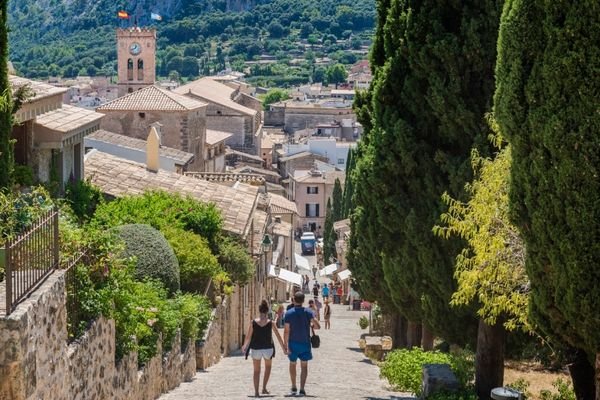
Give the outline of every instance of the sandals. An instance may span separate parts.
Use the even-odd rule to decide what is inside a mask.
[[[267,395],[271,393],[267,390],[265,389],[263,389],[262,391],[262,395],[263,394]]]

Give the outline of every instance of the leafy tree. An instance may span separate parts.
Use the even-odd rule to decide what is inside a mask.
[[[336,89],[338,84],[346,81],[348,75],[345,67],[341,64],[335,64],[335,65],[328,67],[326,73],[327,77],[327,81],[336,85]]]
[[[478,178],[466,187],[467,192],[472,196],[467,203],[451,198],[446,192],[443,196],[443,200],[450,208],[441,217],[445,227],[435,226],[434,231],[440,236],[446,238],[457,236],[466,240],[467,245],[456,258],[456,269],[455,276],[458,282],[457,290],[452,296],[451,304],[459,306],[473,304],[478,305],[479,327],[476,361],[476,385],[480,398],[485,397],[503,378],[503,372],[506,330],[511,331],[517,329],[529,330],[527,315],[528,287],[529,282],[524,269],[525,250],[520,236],[515,226],[510,223],[508,215],[508,198],[510,167],[510,147],[505,147],[494,160],[483,158],[475,150],[471,160]]]
[[[323,67],[319,67],[315,69],[313,73],[313,78],[312,78],[314,82],[325,82],[326,78],[326,71]]]
[[[287,99],[289,98],[289,92],[283,89],[279,89],[275,88],[276,89],[270,89],[265,95],[263,99],[263,109],[268,110],[270,105]]]
[[[278,20],[273,20],[267,27],[267,32],[268,30],[270,36],[274,38],[280,38],[283,36],[285,31],[284,28]]]
[[[501,131],[511,144],[513,153],[510,196],[511,217],[520,230],[527,248],[526,269],[531,282],[530,311],[534,324],[557,345],[564,343],[584,351],[569,367],[577,398],[600,398],[600,388],[596,386],[600,377],[600,325],[596,313],[600,306],[600,277],[597,272],[600,259],[600,245],[598,225],[600,181],[597,176],[600,160],[598,149],[600,122],[598,107],[600,52],[599,5],[596,1],[554,2],[511,0],[506,2],[502,16],[498,44],[497,87],[494,100],[494,112]],[[596,379],[592,376],[595,358]]]

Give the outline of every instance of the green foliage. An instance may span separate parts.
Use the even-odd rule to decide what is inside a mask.
[[[178,260],[180,275],[181,289],[188,292],[203,293],[211,278],[216,276],[223,272],[218,262],[217,258],[213,255],[206,239],[190,231],[187,231],[180,228],[168,228],[163,231],[167,240],[171,246]]]
[[[123,197],[107,203],[99,205],[94,216],[93,223],[100,226],[111,227],[124,224],[137,223],[148,224],[159,230],[171,227],[177,227],[191,231],[207,239],[212,249],[216,249],[216,243],[222,228],[223,222],[219,211],[214,204],[202,203],[190,197],[183,197],[177,194],[172,194],[162,191],[148,191],[141,195]]]
[[[22,0],[18,2],[9,2],[11,34],[11,59],[19,71],[29,77],[44,79],[50,76],[73,77],[80,73],[111,76],[116,74],[116,49],[114,43],[115,13],[121,7],[133,14],[139,26],[155,26],[158,31],[157,73],[162,76],[194,77],[199,74],[208,75],[224,69],[226,57],[235,69],[243,70],[245,61],[262,54],[275,54],[279,48],[289,60],[294,56],[291,51],[302,47],[298,32],[314,35],[320,56],[342,49],[351,58],[352,41],[347,40],[343,43],[330,42],[320,44],[321,37],[359,37],[368,42],[374,21],[374,0],[325,0],[320,2],[281,0],[250,2],[245,1],[232,6],[220,0],[167,3],[156,0],[136,0],[118,6],[107,0],[100,0],[92,4],[88,2],[60,0],[40,3],[33,0]],[[302,65],[293,76],[307,83],[310,70],[308,65]],[[160,23],[149,20],[150,12],[137,12],[142,9],[158,11],[164,18]],[[290,74],[279,71],[265,77],[266,84],[271,78],[285,80]],[[121,20],[121,27],[127,24]],[[169,49],[178,50],[174,54]]]
[[[358,324],[361,329],[365,329],[368,328],[369,324],[369,321],[367,317],[365,316],[361,316],[359,319]]]
[[[68,201],[73,212],[81,222],[86,222],[90,220],[99,204],[103,203],[104,198],[101,191],[88,180],[69,180],[65,188],[65,197]]]
[[[13,122],[12,99],[12,93],[8,79],[8,11],[7,13],[8,2],[3,2],[0,6],[0,172],[0,189],[11,189],[13,181],[14,158],[14,154],[13,150],[14,144],[11,138]]]
[[[458,392],[453,392],[439,391],[427,397],[427,400],[478,400],[477,396],[473,390],[466,389]]]
[[[352,176],[354,170],[356,166],[356,161],[355,152],[351,147],[348,152],[348,157],[346,163],[345,178],[345,182],[342,199],[342,204],[341,219],[349,218],[352,208],[352,198],[354,191],[354,186]]]
[[[244,245],[232,238],[225,237],[219,244],[218,259],[223,269],[228,273],[231,280],[232,281],[241,285],[247,284],[254,274],[254,263],[252,258],[248,253]]]
[[[523,397],[523,400],[525,400],[531,398],[532,396],[531,392],[529,390],[530,383],[525,379],[523,378],[519,378],[513,382],[506,385],[506,387],[513,389],[522,393]]]
[[[334,216],[334,212],[332,208],[331,199],[327,199],[326,215],[324,224],[323,245],[323,259],[325,264],[329,264],[337,255],[335,246],[336,236],[335,232],[333,228]]]
[[[43,187],[37,187],[28,192],[23,193],[19,192],[6,192],[0,191],[0,246],[6,240],[14,237],[25,232],[33,223],[43,215],[52,209],[54,204],[48,192]]]
[[[597,105],[600,82],[598,75],[600,64],[598,17],[599,11],[597,1],[554,2],[511,0],[505,3],[498,41],[497,87],[494,99],[494,114],[502,133],[511,144],[513,154],[510,195],[511,220],[519,227],[527,249],[526,270],[531,281],[530,312],[533,323],[555,343],[566,343],[585,350],[591,358],[600,349],[600,325],[595,312],[600,308],[600,275],[596,272],[600,259],[600,242],[598,238],[598,217],[600,213],[598,169],[600,165],[600,154],[597,150],[600,131],[600,116]]]
[[[278,89],[270,89],[264,96],[262,100],[264,109],[269,111],[269,106],[274,103],[280,102],[289,98],[289,94],[288,91],[282,89]]]
[[[341,64],[336,64],[327,68],[326,73],[328,83],[337,85],[345,81],[348,75],[345,67]]]
[[[470,151],[476,147],[485,156],[488,152],[487,136],[491,132],[484,118],[490,107],[494,84],[495,49],[501,1],[431,2],[379,0],[377,33],[371,56],[371,65],[375,78],[367,95],[358,95],[355,104],[358,118],[365,128],[363,138],[365,149],[359,150],[354,183],[356,215],[353,219],[352,235],[364,236],[356,239],[357,251],[379,254],[381,272],[396,310],[410,320],[424,323],[437,335],[458,343],[471,342],[475,332],[473,313],[468,307],[449,308],[450,299],[456,288],[454,277],[454,259],[462,246],[459,240],[443,240],[434,236],[431,230],[445,208],[440,196],[445,192],[458,199],[465,199],[464,184],[471,180]],[[358,190],[365,193],[356,196]]]
[[[331,200],[332,198],[332,208],[333,222],[339,221],[344,218],[341,216],[343,215],[342,211],[343,193],[340,180],[336,177],[333,190]]]
[[[401,391],[408,391],[419,395],[421,394],[422,374],[422,366],[425,364],[448,364],[461,384],[465,388],[471,383],[474,373],[474,368],[472,360],[463,355],[454,355],[447,353],[442,353],[437,351],[429,352],[424,351],[420,348],[414,348],[412,349],[405,349],[395,350],[389,353],[381,367],[380,373],[382,377],[385,377],[394,388]],[[470,397],[465,397],[465,399],[470,399]]]
[[[207,298],[189,293],[185,293],[175,297],[174,301],[176,308],[180,311],[181,331],[181,341],[184,345],[188,340],[195,341],[203,334],[211,320],[212,314],[212,310],[211,305]]]
[[[476,301],[479,307],[478,314],[488,325],[495,325],[498,318],[503,319],[506,330],[528,329],[527,314],[528,293],[524,288],[528,285],[524,264],[525,250],[517,229],[510,223],[508,213],[508,197],[511,153],[509,147],[505,147],[493,160],[480,156],[476,150],[472,153],[472,165],[477,177],[474,182],[466,186],[466,191],[471,195],[469,201],[465,203],[452,198],[446,193],[441,197],[450,209],[440,217],[445,226],[434,226],[434,233],[445,238],[457,236],[466,240],[467,245],[457,257],[455,277],[458,283],[458,288],[452,296],[452,305],[461,305],[470,304]]]
[[[180,289],[179,265],[173,250],[162,234],[157,230],[148,225],[140,224],[119,225],[116,229],[120,237],[124,242],[123,258],[135,257],[135,263],[136,267],[135,274],[136,279],[142,281],[148,279],[155,279],[159,281],[172,293]]]
[[[557,393],[553,393],[547,390],[541,390],[539,397],[542,400],[577,400],[572,386],[567,382],[559,378],[555,381],[553,383],[554,388],[557,390]]]
[[[35,180],[32,168],[30,166],[18,165],[14,165],[13,176],[14,183],[20,186],[25,187],[33,186]]]

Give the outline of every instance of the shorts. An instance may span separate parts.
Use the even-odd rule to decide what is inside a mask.
[[[293,342],[289,342],[288,347],[290,352],[288,355],[288,359],[292,362],[296,362],[298,358],[302,361],[307,361],[312,360],[311,346],[310,343]]]
[[[250,349],[250,354],[253,360],[259,360],[263,358],[266,359],[272,359],[273,357],[273,348],[270,348],[266,349]]]

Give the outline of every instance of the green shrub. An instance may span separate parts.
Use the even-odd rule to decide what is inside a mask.
[[[365,316],[361,316],[359,319],[358,324],[361,329],[366,329],[369,325],[369,321],[367,317]]]
[[[21,186],[26,187],[32,186],[34,183],[34,176],[32,168],[30,166],[20,165],[15,165],[13,172],[13,179],[15,183]]]
[[[207,240],[192,232],[179,228],[169,228],[164,230],[165,237],[173,249],[178,261],[180,274],[181,289],[188,292],[194,292],[203,293],[211,278],[215,278],[218,274],[223,272],[216,257],[212,253],[209,247]]]
[[[94,224],[106,227],[112,227],[125,224],[148,224],[159,230],[176,227],[192,231],[207,239],[212,249],[216,250],[216,245],[223,223],[220,213],[214,204],[202,203],[190,197],[186,197],[161,191],[148,191],[141,195],[124,197],[98,206],[93,220]]]
[[[48,192],[42,187],[32,189],[29,193],[10,193],[0,192],[0,246],[8,239],[25,232],[36,220],[50,210],[51,210],[54,204]]]
[[[254,273],[254,262],[244,246],[233,239],[225,237],[219,245],[218,254],[218,259],[222,267],[229,275],[232,281],[243,285],[249,282]]]
[[[206,297],[185,293],[177,296],[174,300],[181,316],[181,340],[182,344],[186,344],[190,340],[195,341],[203,335],[211,319],[212,313],[212,308],[210,303]]]
[[[567,382],[559,378],[553,382],[553,386],[557,389],[558,393],[551,393],[550,391],[544,390],[540,391],[539,399],[544,400],[577,400],[572,386]]]
[[[473,361],[468,359],[463,355],[455,355],[437,352],[438,351],[426,352],[419,348],[401,349],[390,352],[381,367],[381,375],[387,379],[391,385],[398,390],[411,392],[420,395],[421,391],[422,377],[422,366],[425,364],[449,364],[462,386],[465,387],[472,382],[474,372]]]
[[[530,384],[527,380],[523,378],[520,378],[511,383],[506,385],[506,387],[516,390],[522,393],[523,397],[523,400],[525,400],[532,397],[532,395],[530,391],[529,393],[529,388]]]
[[[104,199],[101,191],[89,181],[77,180],[69,180],[65,189],[65,197],[68,201],[74,213],[80,221],[88,221],[93,216],[98,205],[102,203]]]
[[[124,242],[124,246],[123,257],[136,257],[136,269],[135,276],[138,280],[155,279],[163,283],[166,288],[172,293],[180,289],[179,266],[175,254],[163,235],[157,230],[148,225],[140,224],[131,224],[117,227],[117,231],[120,237]]]

